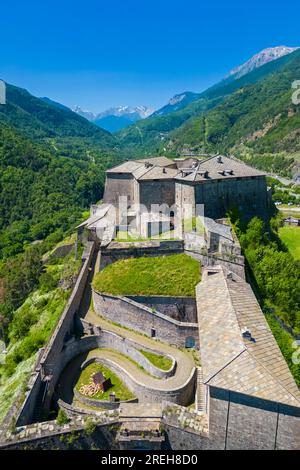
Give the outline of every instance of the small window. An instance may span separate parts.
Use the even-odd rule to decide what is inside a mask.
[[[156,330],[153,328],[151,328],[151,338],[155,338],[156,336]]]

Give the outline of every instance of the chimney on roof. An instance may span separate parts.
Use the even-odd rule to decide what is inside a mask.
[[[164,172],[162,173],[167,173],[166,168],[164,166],[162,171]]]
[[[219,156],[217,158],[217,162],[219,163],[223,163],[222,158],[223,157]]]

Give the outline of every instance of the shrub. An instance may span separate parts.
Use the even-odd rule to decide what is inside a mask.
[[[57,424],[61,426],[66,424],[70,421],[65,412],[60,408],[58,412],[58,414],[56,420]]]

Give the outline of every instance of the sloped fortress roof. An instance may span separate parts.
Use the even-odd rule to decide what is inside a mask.
[[[182,166],[182,162],[164,157],[157,157],[145,159],[129,160],[107,171],[108,176],[116,174],[131,174],[137,180],[170,179],[175,179],[179,181],[194,182],[200,182],[215,179],[223,179],[249,177],[266,176],[264,173],[232,157],[228,157],[217,155],[203,160],[189,159],[185,161],[185,166]]]
[[[249,284],[241,278],[220,266],[204,269],[201,283],[197,287],[197,304],[202,368],[204,380],[206,384],[260,398],[293,406],[300,406],[300,392],[285,361]]]
[[[233,157],[229,157],[218,155],[200,161],[196,166],[196,164],[191,168],[182,168],[176,178],[178,180],[196,182],[206,181],[214,179],[215,180],[235,178],[265,176],[265,173],[258,170],[240,161]]]

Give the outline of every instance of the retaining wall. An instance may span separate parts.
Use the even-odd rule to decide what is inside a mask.
[[[176,254],[183,252],[183,240],[168,240],[164,241],[154,240],[150,241],[136,242],[112,242],[106,247],[101,247],[101,255],[100,270],[112,263],[124,259],[142,257],[151,257],[164,256]]]
[[[168,343],[177,347],[185,347],[187,339],[192,337],[197,348],[199,347],[199,342],[198,327],[197,323],[190,323],[180,322],[128,298],[119,296],[115,296],[98,292],[93,289],[93,299],[95,312],[111,321],[118,323],[124,326],[138,331],[151,337],[155,331],[155,338]]]
[[[197,323],[197,311],[196,302],[195,298],[189,297],[178,297],[156,296],[128,296],[126,297],[146,306],[159,312],[169,317],[182,322],[193,323]]]
[[[185,253],[200,262],[202,267],[221,265],[228,269],[242,278],[245,279],[245,270],[244,257],[237,255],[226,255],[224,252],[222,255],[212,254],[203,254],[195,251],[185,250]]]

